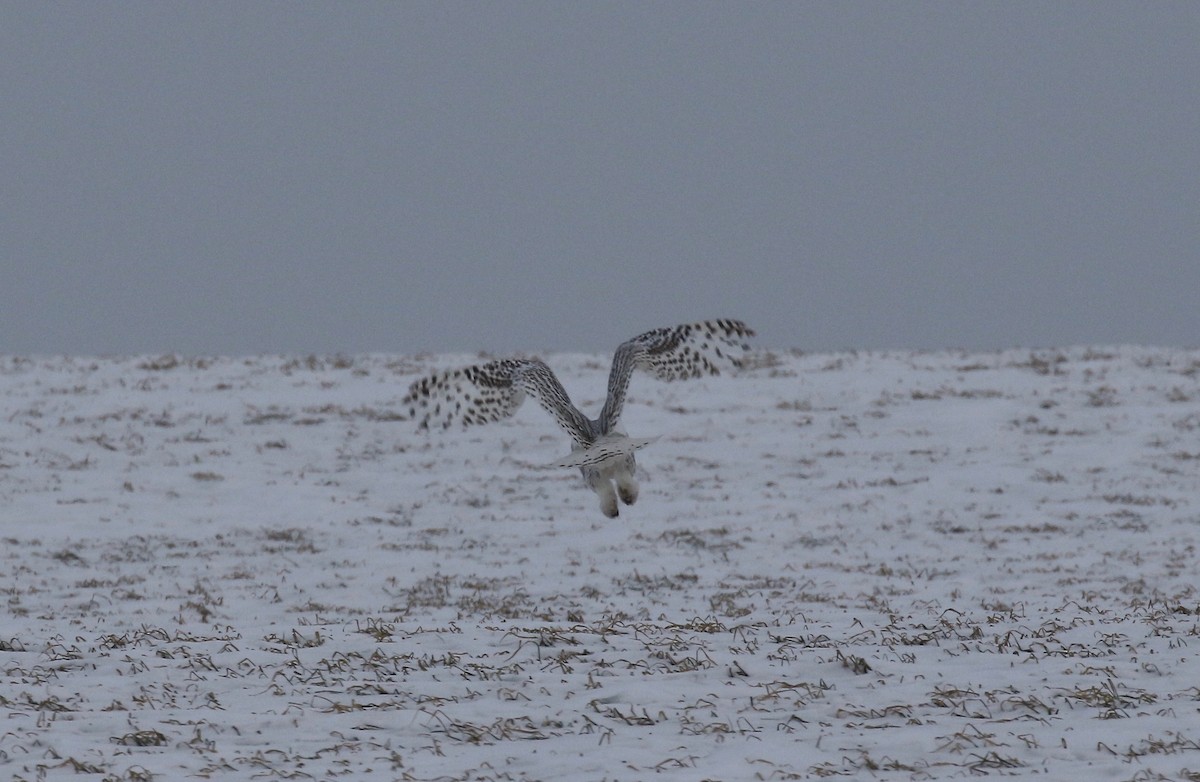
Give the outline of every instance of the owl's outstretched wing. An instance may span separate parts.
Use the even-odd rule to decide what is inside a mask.
[[[418,421],[420,427],[483,424],[512,416],[520,406],[527,394],[533,396],[555,419],[579,446],[587,446],[591,440],[588,420],[571,402],[564,388],[546,364],[536,359],[501,359],[484,364],[443,372],[414,382],[401,403],[408,406],[410,418]]]
[[[610,371],[606,402],[599,418],[601,434],[612,432],[618,422],[633,368],[645,369],[664,381],[720,374],[721,365],[740,367],[750,347],[746,340],[755,333],[741,321],[721,319],[651,330],[627,341],[617,348]]]

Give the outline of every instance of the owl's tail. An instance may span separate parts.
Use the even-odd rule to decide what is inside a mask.
[[[611,460],[622,458],[659,440],[658,436],[647,438],[631,438],[621,433],[613,433],[599,438],[596,442],[586,448],[574,450],[568,455],[545,466],[550,467],[561,467],[568,468],[601,465]]]

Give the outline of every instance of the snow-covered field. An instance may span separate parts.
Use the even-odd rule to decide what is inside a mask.
[[[0,359],[0,583],[4,597],[0,626],[0,777],[19,779],[687,780],[926,779],[1010,774],[1060,780],[1200,779],[1200,352],[1146,347],[986,353],[760,354],[742,374],[671,384],[635,375],[622,424],[632,436],[663,436],[640,454],[642,498],[610,522],[574,471],[539,469],[568,451],[568,440],[535,404],[491,427],[422,433],[401,417],[400,399],[418,374],[471,362],[473,357]],[[596,413],[608,368],[599,356],[547,355],[582,409]]]

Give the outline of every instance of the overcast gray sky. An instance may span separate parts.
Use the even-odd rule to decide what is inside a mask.
[[[709,317],[739,317],[758,328],[764,345],[828,349],[1044,346],[1103,342],[1200,345],[1200,3],[1051,2],[939,3],[485,3],[35,2],[0,4],[0,264],[0,352],[45,354],[605,350],[647,328]]]

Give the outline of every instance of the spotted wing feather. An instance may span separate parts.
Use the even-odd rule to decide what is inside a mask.
[[[502,359],[480,365],[447,371],[421,379],[413,383],[402,403],[408,407],[410,416],[422,427],[483,424],[511,417],[521,405],[527,395],[532,395],[581,446],[590,442],[588,421],[572,404],[565,390],[548,366],[538,359]]]
[[[615,354],[610,374],[606,401],[599,420],[601,432],[606,433],[613,431],[620,416],[633,368],[639,368],[650,372],[660,379],[668,381],[720,374],[721,366],[741,367],[750,347],[747,341],[755,333],[741,321],[721,319],[656,329],[637,336],[619,346]]]
[[[630,340],[626,345],[632,345],[635,367],[650,371],[660,379],[667,381],[719,374],[721,365],[740,367],[750,346],[746,340],[755,333],[739,320],[711,320],[702,322],[652,330]]]

